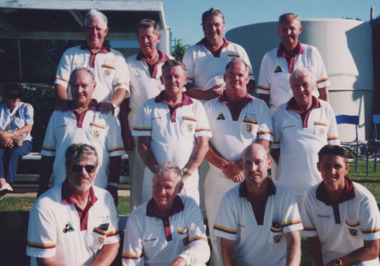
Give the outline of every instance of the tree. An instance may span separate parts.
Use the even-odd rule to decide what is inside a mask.
[[[176,59],[181,61],[185,52],[185,50],[191,45],[187,44],[183,44],[181,39],[179,39],[174,47],[173,46],[172,56]]]

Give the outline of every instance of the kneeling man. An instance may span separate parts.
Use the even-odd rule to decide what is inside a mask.
[[[380,265],[378,257],[379,251],[380,227],[380,216],[375,198],[366,188],[359,184],[353,182],[346,176],[349,169],[347,153],[342,147],[334,145],[326,145],[318,152],[319,160],[317,164],[318,169],[321,173],[323,181],[309,189],[304,194],[301,214],[304,227],[303,235],[307,236],[310,250],[314,261],[314,266],[325,265],[331,266],[336,265]]]
[[[247,147],[243,152],[243,172],[245,180],[241,184],[234,187],[225,194],[220,205],[214,226],[214,235],[220,237],[223,265],[299,265],[301,255],[299,230],[303,230],[295,197],[291,189],[286,185],[268,178],[267,173],[271,166],[271,161],[268,150],[260,144],[255,143]]]

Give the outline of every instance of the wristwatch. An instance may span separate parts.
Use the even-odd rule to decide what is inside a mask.
[[[334,265],[339,266],[341,266],[343,263],[341,259],[338,258],[334,260]]]
[[[192,172],[187,168],[183,168],[182,172],[184,176],[184,174],[191,176]]]

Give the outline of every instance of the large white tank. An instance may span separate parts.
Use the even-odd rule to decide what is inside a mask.
[[[372,38],[371,26],[366,22],[354,20],[340,19],[308,19],[302,20],[303,30],[299,38],[301,42],[315,46],[320,50],[331,84],[329,88],[330,96],[330,102],[333,107],[336,114],[359,115],[359,139],[364,140],[370,137],[370,130],[374,88],[373,75]],[[227,39],[240,44],[245,48],[253,65],[253,69],[256,79],[258,79],[261,61],[265,53],[271,49],[278,47],[281,41],[277,33],[277,22],[268,22],[249,25],[233,29],[227,32]],[[343,125],[339,125],[339,132],[341,141],[349,141],[354,139],[355,135],[355,131],[350,127]]]

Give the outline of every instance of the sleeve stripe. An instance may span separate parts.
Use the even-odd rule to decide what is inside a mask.
[[[231,234],[237,234],[237,230],[230,229],[216,224],[214,224],[214,229],[219,230],[223,232],[225,232]]]
[[[198,240],[207,240],[207,237],[203,235],[199,235],[195,236],[189,239],[190,242]]]
[[[94,232],[95,232],[102,235],[106,236],[107,235],[107,231],[104,231],[98,228],[94,228]]]
[[[46,146],[44,146],[43,145],[42,150],[50,151],[54,151],[55,153],[56,149],[55,148]]]
[[[124,150],[124,146],[117,146],[119,147],[115,147],[108,149],[107,148],[107,152],[112,152],[117,151]]]
[[[93,126],[98,127],[104,129],[106,128],[106,126],[98,123],[92,122],[90,122],[90,125]]]
[[[188,229],[187,228],[183,230],[179,229],[177,229],[177,232],[182,235],[187,233]]]
[[[304,229],[304,231],[316,231],[316,227],[312,226],[309,226],[303,225]]]
[[[279,144],[280,142],[280,140],[274,140],[275,145],[276,144]]]
[[[340,138],[337,136],[330,136],[326,139],[331,140],[335,140]]]
[[[62,77],[58,76],[56,76],[56,79],[63,81],[68,83],[68,80]]]
[[[328,124],[322,121],[315,121],[314,124],[317,125],[328,126]]]
[[[317,80],[317,83],[320,83],[328,80],[328,77],[327,77]]]
[[[255,120],[244,118],[243,121],[244,122],[255,124],[258,124],[258,122],[259,121]]]
[[[27,241],[27,245],[32,248],[47,249],[51,249],[56,247],[56,244],[55,243],[51,244],[44,244],[38,243]]]
[[[197,120],[197,118],[195,117],[187,116],[183,116],[184,121],[185,120],[188,120],[196,122]]]
[[[256,87],[263,90],[265,90],[269,91],[270,89],[270,87],[266,87],[259,85]]]
[[[102,64],[101,66],[105,68],[114,69],[116,69],[116,67],[112,65],[106,64]]]
[[[187,76],[188,80],[194,80],[194,78],[192,77]]]
[[[346,220],[345,219],[346,224],[352,227],[356,227],[356,226],[360,225],[360,221],[358,221],[354,223],[350,223]]]
[[[297,220],[286,221],[282,223],[282,226],[285,227],[297,224],[301,224],[301,220],[299,219],[295,219]]]
[[[367,234],[379,232],[380,231],[380,227],[375,227],[377,228],[373,228],[363,229],[361,230],[363,234]]]
[[[124,82],[119,82],[115,83],[111,86],[115,87],[119,85],[128,85],[128,83]]]
[[[150,127],[133,127],[133,130],[140,131],[150,131],[153,129]]]
[[[142,251],[142,253],[137,255],[133,254],[122,254],[122,258],[125,259],[141,259],[139,258],[143,257],[144,253]]]
[[[114,230],[116,231],[111,231],[107,232],[106,236],[109,237],[115,236],[119,234],[119,230]]]
[[[199,127],[201,128],[197,128],[196,127],[195,132],[206,131],[211,131],[211,129],[206,127]]]
[[[261,130],[257,132],[258,135],[263,134],[268,134],[273,135],[273,132],[269,130]]]

